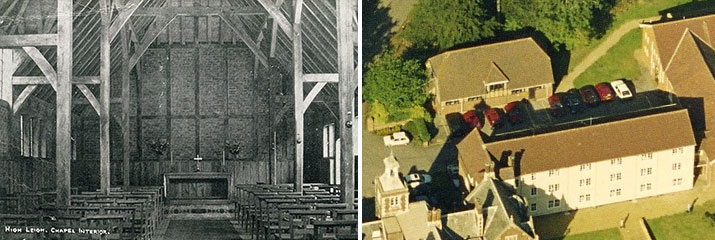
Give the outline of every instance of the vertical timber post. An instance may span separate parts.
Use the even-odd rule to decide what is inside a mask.
[[[56,185],[57,196],[56,203],[59,206],[70,206],[70,201],[71,145],[71,112],[72,82],[71,84],[73,56],[72,54],[73,16],[73,0],[61,0],[57,2],[57,32],[58,36],[57,47],[57,79],[56,102]]]
[[[342,202],[352,205],[354,201],[354,179],[353,132],[352,128],[353,120],[354,88],[355,84],[353,78],[354,60],[352,18],[355,13],[352,1],[337,1],[337,19],[338,61],[339,84],[340,142],[340,154],[339,158],[341,170],[341,198]]]
[[[109,29],[111,22],[109,8],[109,0],[99,0],[101,24],[100,25],[100,85],[100,133],[100,187],[103,194],[109,194],[111,181],[110,180],[110,137],[109,132],[110,84],[110,52]]]
[[[130,153],[132,148],[129,144],[130,140],[130,131],[129,127],[130,115],[129,113],[131,105],[130,79],[129,52],[129,34],[126,28],[122,28],[120,34],[120,42],[122,54],[122,64],[121,68],[122,76],[122,113],[123,157],[123,170],[122,174],[124,188],[129,187],[130,183],[129,171],[130,163]]]
[[[295,192],[302,192],[303,180],[303,150],[304,146],[303,137],[304,120],[303,109],[303,60],[301,24],[300,22],[301,18],[302,0],[296,0],[293,30],[293,49],[294,71],[294,112],[296,128],[296,134],[295,138],[296,142],[295,181]]]

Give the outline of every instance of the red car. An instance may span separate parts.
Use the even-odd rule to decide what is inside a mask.
[[[495,108],[488,108],[484,113],[486,121],[494,128],[498,128],[502,125],[502,121],[501,117],[503,114],[502,115],[501,109]]]
[[[480,129],[484,126],[478,116],[477,112],[475,110],[471,110],[466,112],[462,115],[464,121],[469,127],[470,128],[475,128]]]
[[[564,111],[564,106],[561,102],[561,98],[560,94],[556,93],[555,94],[549,97],[548,100],[550,107],[550,111],[551,115],[555,117],[559,117],[563,115]]]
[[[606,101],[610,101],[614,98],[614,94],[610,86],[610,84],[606,83],[599,83],[595,85],[595,88],[598,94],[601,101],[606,102]]]
[[[580,91],[582,98],[586,104],[587,103],[589,106],[593,107],[598,105],[600,101],[600,99],[593,86],[587,85],[582,87],[581,87],[579,91]]]
[[[521,117],[522,111],[521,106],[521,102],[517,101],[515,101],[507,104],[504,108],[505,113],[508,117],[509,122],[513,124],[517,124],[521,122],[522,120],[522,115]]]

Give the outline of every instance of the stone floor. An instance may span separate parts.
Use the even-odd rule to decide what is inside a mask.
[[[209,240],[222,240],[245,239],[251,239],[244,235],[246,234],[241,234],[234,226],[231,221],[227,220],[168,220],[168,227],[163,235],[163,239],[168,240],[192,240],[196,239]]]

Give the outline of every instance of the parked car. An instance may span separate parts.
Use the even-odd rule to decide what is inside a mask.
[[[447,166],[448,174],[453,183],[455,187],[459,188],[460,184],[460,180],[459,173],[458,165],[454,164],[452,164]]]
[[[633,97],[633,95],[631,91],[628,86],[627,86],[623,80],[617,80],[610,83],[611,87],[612,87],[616,94],[620,99],[625,100],[629,99]]]
[[[484,111],[484,115],[486,120],[493,128],[497,128],[501,126],[503,121],[501,115],[502,117],[503,113],[501,109],[495,108],[490,108]]]
[[[562,97],[561,101],[565,104],[565,106],[569,108],[570,112],[574,114],[579,112],[581,111],[583,107],[582,98],[581,98],[579,90],[574,88],[569,90],[565,94],[561,95]]]
[[[470,129],[473,128],[481,129],[483,126],[482,122],[479,117],[479,115],[475,110],[472,110],[465,112],[462,116],[465,123]]]
[[[590,85],[586,85],[586,86],[581,87],[579,91],[585,103],[592,107],[596,106],[600,103],[600,99],[594,87]]]
[[[559,117],[563,115],[564,111],[564,106],[561,101],[561,97],[562,93],[555,93],[555,94],[549,97],[548,100],[550,107],[550,114],[554,117]]]
[[[604,102],[611,101],[614,97],[613,91],[608,83],[599,83],[595,85],[595,88],[598,94],[601,101]]]
[[[395,133],[383,137],[384,142],[385,146],[390,146],[407,145],[410,141],[405,132],[395,132]]]
[[[508,121],[512,124],[517,124],[522,122],[522,102],[518,101],[514,101],[507,104],[504,108],[505,113],[508,117]]]
[[[406,176],[404,178],[405,181],[410,188],[415,189],[421,185],[427,184],[431,183],[431,176],[428,174],[413,173]]]

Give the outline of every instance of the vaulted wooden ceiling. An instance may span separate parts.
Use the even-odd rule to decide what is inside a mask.
[[[245,44],[254,52],[261,65],[277,64],[279,69],[289,76],[293,70],[292,36],[285,32],[290,30],[294,9],[294,1],[272,0],[114,0],[112,6],[114,12],[112,21],[116,22],[127,14],[130,16],[124,25],[130,32],[132,60],[135,64],[149,45],[172,43],[204,43]],[[336,73],[338,68],[337,51],[336,0],[304,0],[301,18],[301,26],[303,45],[303,64],[305,73]],[[99,0],[74,0],[73,67],[74,76],[99,76],[100,38]],[[48,34],[57,32],[56,0],[7,0],[0,3],[0,34]],[[111,45],[111,61],[112,75],[118,74],[122,63],[120,37],[115,37]],[[42,72],[31,58],[26,58],[13,76],[43,76]],[[33,94],[50,102],[54,102],[54,91],[50,85],[41,85]],[[56,65],[56,47],[36,47],[52,66]],[[333,98],[337,101],[337,83],[328,83],[321,93],[326,98]],[[75,99],[81,99],[81,90],[74,88]],[[353,23],[353,31],[357,32],[357,11]],[[88,85],[89,89],[97,95],[95,85]],[[23,86],[17,86],[15,93],[21,92]],[[306,93],[312,88],[313,84],[306,85]],[[280,3],[280,9],[272,8]],[[355,56],[359,55],[355,46]]]

